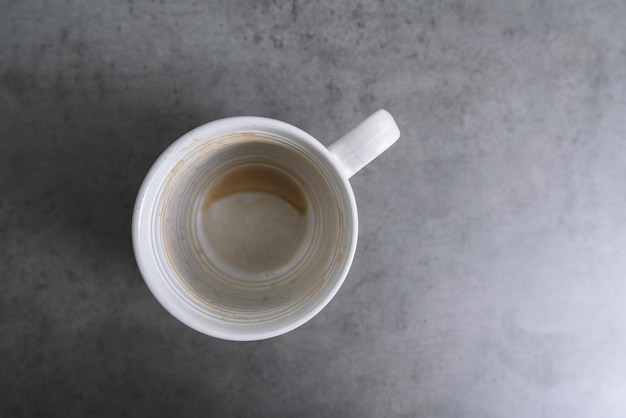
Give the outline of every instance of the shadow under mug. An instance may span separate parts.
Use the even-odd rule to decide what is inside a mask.
[[[157,160],[148,173],[139,191],[133,215],[133,246],[140,271],[152,293],[169,312],[185,324],[205,334],[228,340],[260,340],[291,331],[316,315],[335,295],[347,275],[355,253],[358,230],[357,208],[349,178],[398,140],[400,132],[392,116],[386,110],[379,110],[327,148],[301,129],[281,121],[259,117],[232,117],[208,123],[189,132],[173,143]]]

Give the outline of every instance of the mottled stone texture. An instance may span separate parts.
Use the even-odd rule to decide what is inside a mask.
[[[227,1],[65,1],[0,0],[0,417],[170,417],[174,416],[522,418],[533,417],[622,417],[626,415],[626,5],[624,1]],[[282,337],[254,343],[231,343],[207,337],[187,328],[164,311],[148,291],[136,267],[130,241],[131,211],[140,182],[157,155],[178,136],[203,122],[231,115],[262,115],[284,120],[307,130],[327,145],[380,106],[394,114],[403,134],[398,144],[352,179],[360,213],[360,237],[353,269],[336,298],[313,321]]]

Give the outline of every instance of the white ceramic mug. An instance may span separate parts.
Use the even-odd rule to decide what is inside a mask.
[[[393,117],[386,110],[379,110],[327,148],[301,129],[281,121],[259,117],[232,117],[208,123],[188,132],[170,146],[157,160],[147,175],[138,194],[133,217],[133,245],[139,268],[149,288],[160,303],[173,315],[187,325],[205,334],[228,340],[258,340],[283,334],[303,324],[319,312],[334,296],[346,277],[355,253],[358,229],[357,209],[349,178],[393,144],[401,136]]]

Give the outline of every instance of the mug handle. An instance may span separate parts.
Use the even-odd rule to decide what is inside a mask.
[[[349,178],[381,154],[399,139],[400,133],[399,129],[394,119],[390,113],[384,109],[380,109],[374,113],[349,132],[328,147],[329,150],[339,162],[344,174]]]

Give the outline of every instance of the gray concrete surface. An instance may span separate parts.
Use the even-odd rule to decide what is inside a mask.
[[[0,1],[0,417],[171,416],[374,417],[625,417],[626,408],[626,3],[622,1],[342,1],[106,1]],[[208,120],[242,114],[274,117],[302,127],[327,144],[381,106],[396,116],[403,134],[400,142],[352,180],[360,211],[360,238],[353,269],[340,293],[321,314],[301,328],[279,338],[253,343],[233,343],[206,337],[177,322],[153,299],[136,268],[130,241],[130,214],[141,179],[159,153],[182,133]]]

